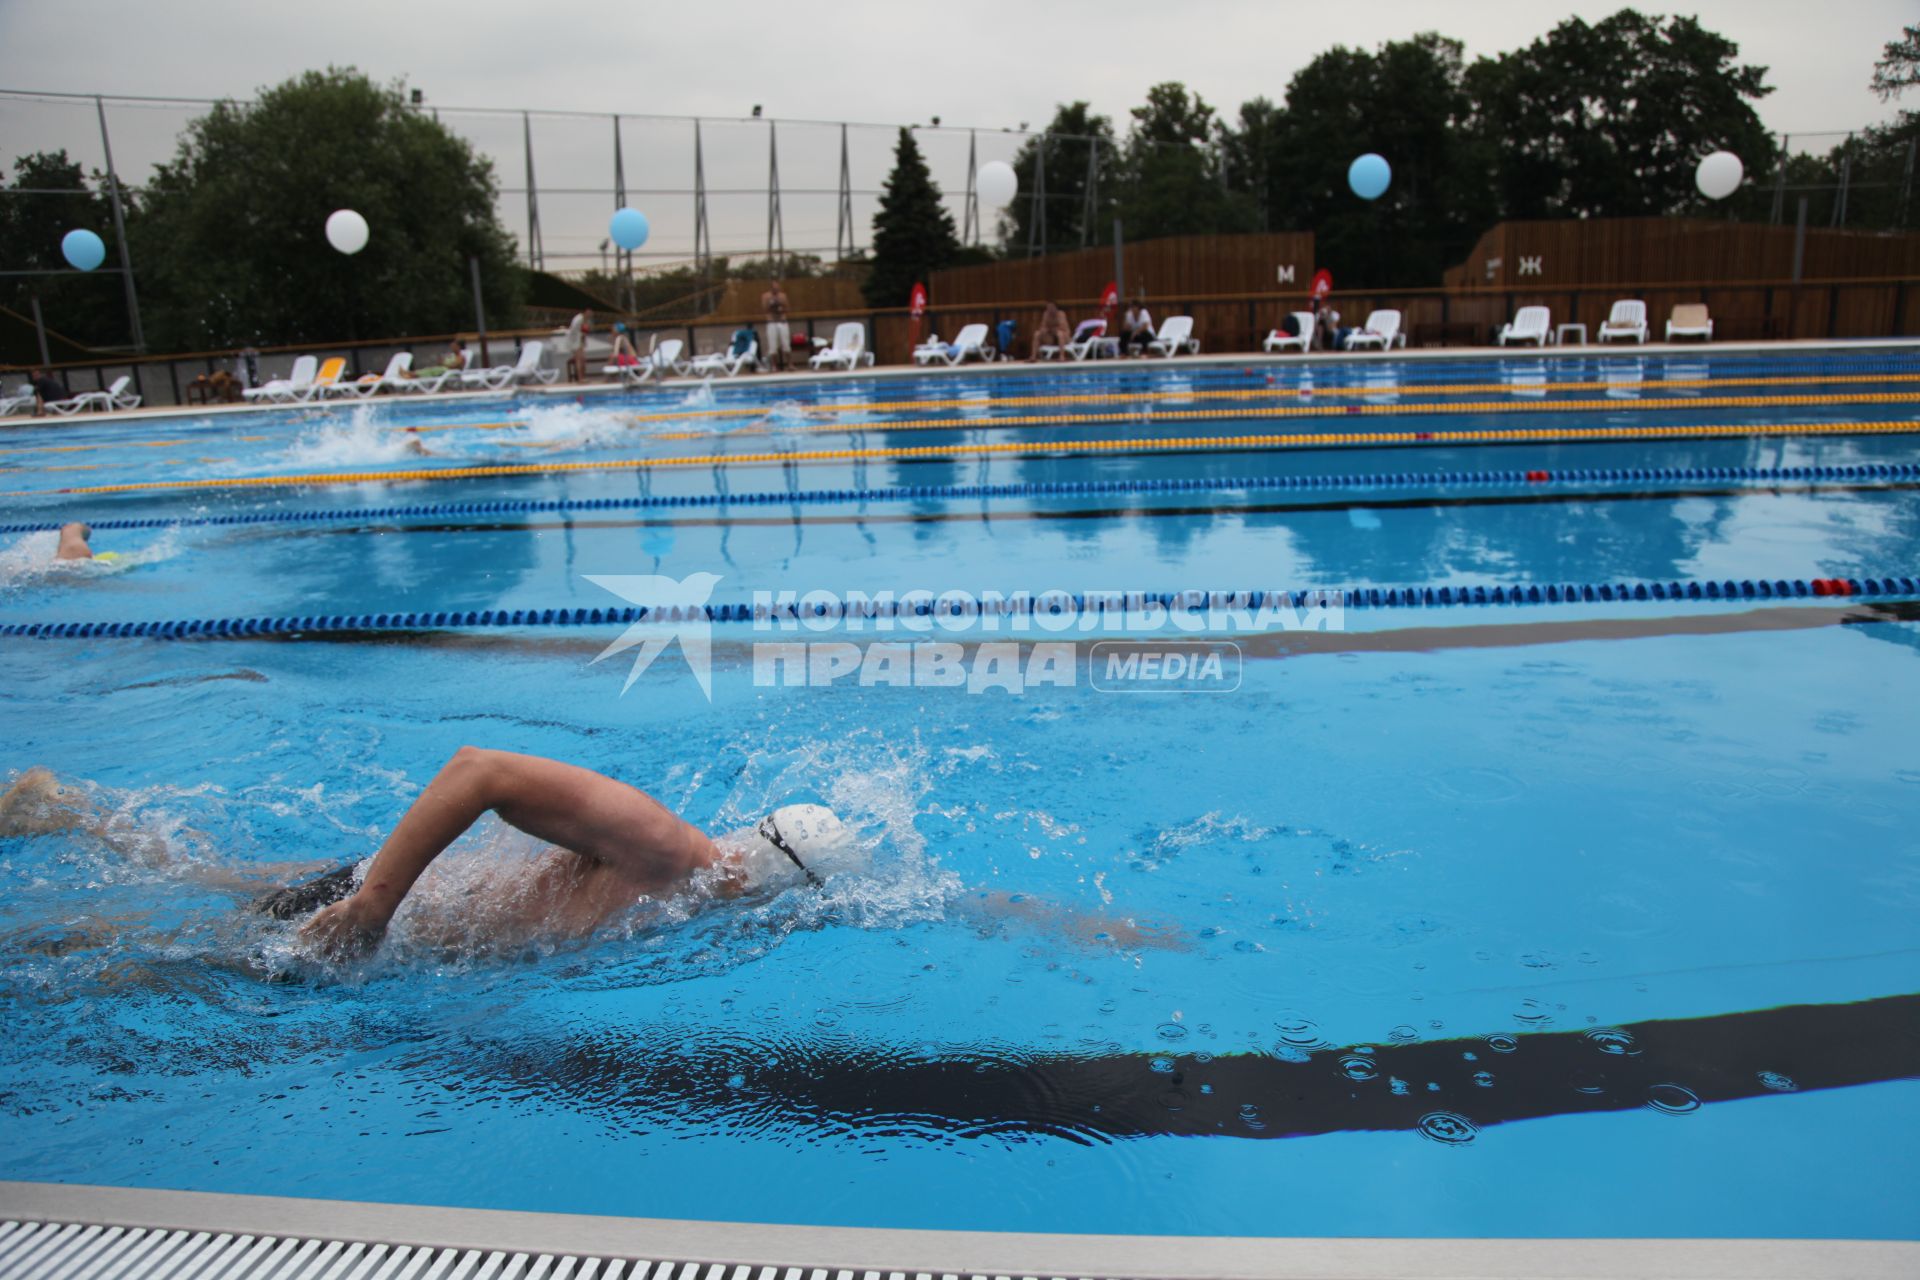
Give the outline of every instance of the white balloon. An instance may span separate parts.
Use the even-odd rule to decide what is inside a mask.
[[[1017,177],[1011,166],[1001,161],[992,161],[980,166],[976,180],[976,190],[981,202],[991,207],[1001,207],[1011,202],[1017,192]]]
[[[370,231],[365,218],[356,211],[349,209],[341,209],[332,213],[325,222],[325,234],[330,245],[341,253],[350,255],[360,252],[368,243]]]
[[[1696,173],[1696,184],[1703,195],[1716,201],[1730,196],[1739,188],[1744,177],[1743,165],[1738,155],[1725,151],[1717,151],[1705,157],[1699,162]]]

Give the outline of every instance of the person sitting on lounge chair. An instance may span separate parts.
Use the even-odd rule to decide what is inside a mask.
[[[1033,336],[1030,346],[1029,362],[1039,360],[1041,347],[1063,348],[1071,337],[1071,328],[1064,313],[1056,304],[1049,301],[1040,323]]]
[[[1156,335],[1153,319],[1142,297],[1128,306],[1122,318],[1117,337],[1117,354],[1141,356],[1146,346]]]
[[[616,322],[613,327],[614,339],[609,365],[623,369],[638,367],[642,362],[628,334],[626,325],[622,322]]]
[[[53,376],[49,368],[41,367],[34,372],[29,379],[29,383],[35,395],[34,416],[43,416],[48,403],[67,399],[71,394],[61,381]]]
[[[444,353],[439,364],[420,369],[403,369],[400,376],[404,378],[433,378],[442,377],[450,373],[464,370],[468,366],[469,357],[462,341],[457,337],[452,340],[448,351]]]

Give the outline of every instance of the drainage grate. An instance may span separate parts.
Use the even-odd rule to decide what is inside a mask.
[[[947,1274],[663,1261],[562,1253],[529,1253],[446,1247],[398,1245],[292,1235],[279,1236],[15,1220],[0,1222],[0,1280],[1054,1280],[1058,1278]]]

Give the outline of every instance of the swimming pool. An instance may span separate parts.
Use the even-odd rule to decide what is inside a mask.
[[[577,404],[498,401],[21,429],[0,442],[12,526],[90,518],[119,563],[50,570],[51,533],[0,534],[0,626],[66,632],[2,638],[11,770],[39,762],[87,785],[160,856],[129,860],[62,836],[0,842],[8,1041],[0,1056],[8,1178],[724,1220],[1015,1230],[1258,1235],[1920,1238],[1920,972],[1916,627],[1912,442],[1920,365],[1899,351],[1775,357],[1666,357],[1312,366],[1270,363],[662,390]],[[724,829],[795,797],[829,801],[875,850],[871,874],[748,909],[671,911],[659,926],[513,955],[395,941],[346,975],[318,971],[199,871],[365,854],[450,752],[467,741],[572,760],[646,787],[697,824]],[[1332,629],[1257,636],[1234,624],[1194,632],[1239,645],[1232,690],[1137,697],[1096,688],[1084,649],[1071,682],[985,688],[757,678],[755,644],[868,641],[849,620],[751,621],[757,593],[1067,593],[1274,593],[1357,590]],[[622,694],[630,659],[596,662],[633,602],[592,578],[703,573],[726,617],[711,625],[711,698],[669,652]],[[1143,637],[1139,617],[1054,633],[974,616],[888,639],[1022,643]],[[1130,942],[977,906],[985,891],[1139,927]],[[107,628],[241,619],[256,625],[181,643]]]

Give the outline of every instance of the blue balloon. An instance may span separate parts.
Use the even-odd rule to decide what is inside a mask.
[[[64,257],[75,268],[82,271],[90,271],[100,266],[105,259],[106,249],[102,238],[91,230],[79,229],[68,232],[62,239],[61,248]]]
[[[1376,199],[1387,190],[1391,180],[1391,168],[1383,157],[1374,153],[1367,153],[1355,159],[1349,168],[1348,181],[1354,193],[1363,199],[1370,200]]]
[[[624,207],[615,212],[610,221],[609,228],[611,238],[620,249],[630,251],[640,248],[648,238],[650,230],[648,221],[644,214],[630,207]]]

